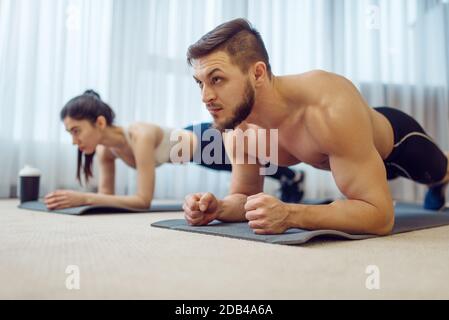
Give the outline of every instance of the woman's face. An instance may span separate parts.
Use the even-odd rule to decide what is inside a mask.
[[[95,153],[96,148],[99,143],[101,136],[101,132],[99,128],[94,124],[87,120],[76,120],[67,116],[64,120],[64,124],[67,131],[71,134],[72,138],[72,143],[78,146],[79,150],[88,155]]]

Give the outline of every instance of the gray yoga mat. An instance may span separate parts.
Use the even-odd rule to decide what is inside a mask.
[[[359,240],[377,237],[373,235],[356,235],[334,230],[322,230],[310,231],[299,229],[291,229],[281,235],[257,235],[249,228],[248,223],[222,223],[215,221],[208,226],[196,227],[189,226],[185,220],[167,220],[152,224],[153,227],[165,228],[167,229],[197,233],[262,242],[286,245],[296,245],[303,244],[316,237],[324,237],[341,238],[351,240]],[[396,205],[395,210],[395,224],[393,234],[397,234],[412,231],[442,226],[449,225],[449,208],[442,212],[429,211],[424,209],[418,205],[401,203]]]
[[[101,214],[122,213],[137,213],[160,212],[175,212],[182,211],[182,203],[168,202],[163,202],[153,201],[151,208],[146,210],[137,210],[128,208],[109,206],[85,206],[51,211],[47,209],[46,205],[44,203],[36,201],[37,202],[26,202],[20,205],[19,204],[19,208],[28,210],[62,214],[73,215]]]

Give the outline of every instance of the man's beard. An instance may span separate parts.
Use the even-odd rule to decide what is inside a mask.
[[[245,121],[252,112],[255,100],[255,93],[249,81],[247,81],[244,95],[243,100],[238,106],[235,110],[233,115],[229,119],[225,119],[224,122],[220,123],[214,122],[213,127],[219,131],[223,132],[227,129],[234,129],[244,121]]]

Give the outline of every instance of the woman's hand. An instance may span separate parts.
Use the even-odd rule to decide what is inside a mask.
[[[45,198],[45,203],[49,210],[54,210],[63,209],[82,206],[86,204],[86,197],[84,193],[74,191],[66,190],[61,190],[48,194]]]
[[[219,206],[218,200],[213,194],[209,193],[197,193],[186,197],[183,207],[184,212],[186,221],[192,226],[203,226],[207,225],[214,220],[218,218]]]

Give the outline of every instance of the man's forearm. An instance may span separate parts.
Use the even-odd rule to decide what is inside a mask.
[[[222,200],[219,201],[219,209],[218,220],[225,222],[239,222],[246,221],[245,216],[246,212],[244,208],[247,200],[248,195],[238,194],[234,194],[226,197]]]
[[[331,230],[336,230],[354,234],[372,234],[385,235],[390,233],[394,222],[394,213],[393,204],[388,203],[383,208],[379,208],[366,202],[358,200],[339,200],[327,205],[289,205],[290,211],[288,222],[289,227],[311,230],[318,230],[322,229]]]

